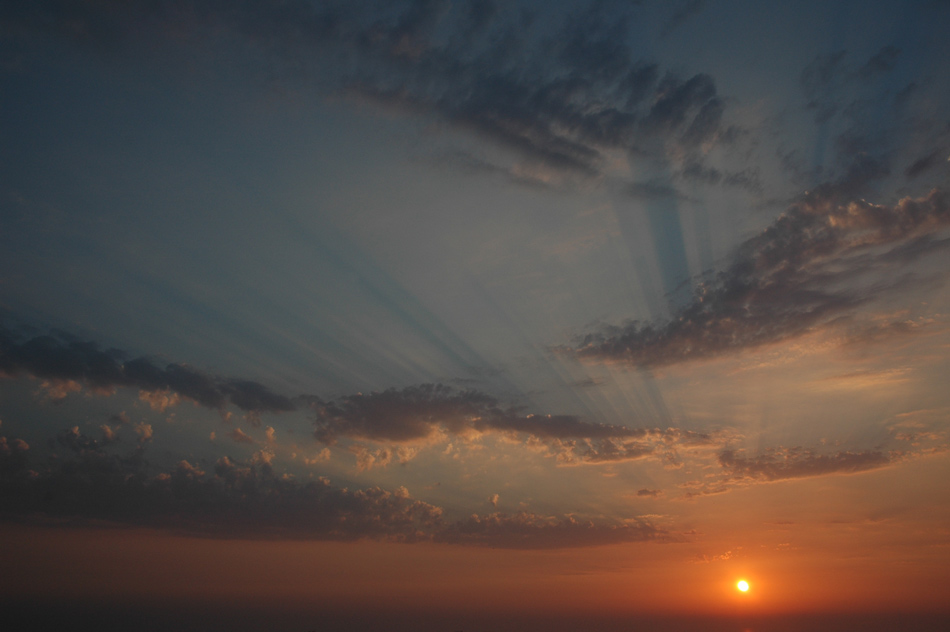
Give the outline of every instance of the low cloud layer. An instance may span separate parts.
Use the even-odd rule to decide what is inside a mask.
[[[936,237],[950,225],[950,197],[945,190],[934,190],[923,198],[905,198],[892,206],[841,200],[834,190],[822,189],[803,197],[763,232],[741,244],[730,266],[713,280],[698,285],[691,301],[666,323],[632,322],[585,334],[570,352],[583,360],[620,362],[641,367],[655,367],[698,360],[753,348],[801,336],[855,315],[861,307],[897,286],[868,281],[863,275],[884,266],[907,265],[926,253],[947,247],[947,241]]]
[[[66,448],[72,456],[61,456],[42,466],[29,462],[30,446],[18,439],[0,438],[0,520],[81,524],[111,523],[162,528],[193,535],[232,538],[352,540],[367,538],[409,543],[422,541],[515,548],[560,548],[662,539],[666,533],[645,522],[626,523],[583,521],[571,516],[544,516],[526,513],[477,515],[458,521],[447,521],[440,507],[412,498],[404,486],[392,491],[376,487],[359,490],[334,488],[326,478],[301,482],[274,471],[274,454],[265,449],[240,462],[223,455],[209,467],[182,460],[172,470],[155,472],[145,458],[146,446],[140,445],[124,457],[107,451],[101,442],[83,435],[75,428],[57,435],[55,445]]]

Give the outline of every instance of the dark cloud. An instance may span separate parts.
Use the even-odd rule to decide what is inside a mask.
[[[722,452],[719,456],[719,462],[730,480],[754,480],[771,481],[837,474],[852,473],[881,468],[894,462],[896,456],[880,451],[840,452],[825,455],[797,447],[769,449],[764,454],[750,458],[745,457],[735,451],[729,450]]]
[[[893,263],[895,252],[924,253],[929,242],[920,240],[950,226],[950,196],[939,189],[920,199],[905,198],[893,206],[874,205],[864,200],[841,202],[835,190],[819,190],[802,198],[760,234],[741,244],[730,266],[711,281],[698,285],[692,300],[668,322],[658,324],[633,322],[584,335],[572,352],[582,359],[623,362],[643,367],[669,365],[740,351],[800,336],[854,314],[858,308],[889,288],[884,284],[858,286],[858,277],[878,263]]]
[[[251,413],[291,411],[296,408],[290,399],[272,392],[264,386],[253,381],[216,377],[181,364],[167,364],[163,369],[149,359],[142,357],[124,361],[126,353],[113,349],[103,351],[93,342],[79,340],[58,331],[55,335],[36,336],[20,342],[13,333],[0,327],[0,375],[15,376],[24,374],[44,380],[63,381],[75,381],[97,390],[107,390],[117,388],[137,388],[149,393],[170,392],[189,399],[208,408],[221,409],[229,401],[245,412]]]
[[[663,493],[659,490],[652,490],[644,488],[637,491],[637,497],[647,497],[656,498],[658,497]]]
[[[663,37],[666,37],[676,29],[683,25],[689,19],[702,11],[705,5],[705,0],[684,0],[679,3],[674,12],[664,26],[661,33]]]
[[[458,391],[442,384],[425,384],[367,394],[355,394],[315,405],[315,435],[322,443],[332,443],[339,437],[398,442],[425,439],[440,431],[452,434],[492,431],[527,434],[542,438],[594,438],[630,436],[642,432],[619,426],[591,423],[570,415],[525,415],[512,408],[503,408],[499,402],[487,394],[474,390]]]
[[[881,74],[891,71],[895,66],[897,59],[901,52],[899,48],[889,45],[884,47],[877,53],[869,59],[865,65],[859,71],[859,75],[864,78],[870,77],[874,75]]]
[[[943,152],[937,149],[918,159],[905,170],[905,176],[910,179],[916,178],[933,168],[942,161]]]
[[[530,549],[571,547],[662,539],[666,533],[646,522],[587,522],[571,516],[553,517],[523,513],[511,516],[497,513],[453,522],[445,519],[441,508],[411,497],[405,487],[389,491],[378,487],[359,490],[334,488],[327,479],[301,482],[275,472],[272,453],[263,449],[242,462],[223,456],[207,469],[183,460],[169,470],[153,473],[141,445],[128,456],[113,455],[75,430],[59,434],[57,441],[69,447],[73,458],[54,458],[44,467],[30,468],[26,443],[0,436],[0,520],[83,525],[110,523],[151,527],[207,537],[318,540],[354,540],[368,538],[402,542],[431,541],[454,544]]]
[[[137,41],[163,39],[170,46],[186,46],[190,42],[222,41],[221,32],[272,59],[275,73],[312,67],[322,90],[357,96],[383,107],[436,116],[451,125],[469,131],[547,167],[588,177],[600,175],[605,150],[641,151],[654,140],[681,144],[688,149],[717,139],[725,108],[709,75],[681,78],[669,73],[662,77],[656,64],[632,57],[626,20],[630,8],[618,3],[584,3],[552,9],[545,5],[546,20],[525,19],[526,11],[484,0],[455,3],[433,0],[274,3],[250,0],[195,2],[72,3],[52,0],[8,8],[0,18],[10,32],[38,32],[107,50],[134,48]],[[681,20],[700,9],[701,1],[685,3],[673,20]]]

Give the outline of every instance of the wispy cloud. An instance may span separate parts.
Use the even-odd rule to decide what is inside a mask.
[[[710,75],[679,76],[633,54],[627,24],[636,9],[633,3],[578,3],[563,7],[544,5],[543,11],[531,3],[451,3],[440,0],[398,0],[386,3],[384,11],[373,1],[274,4],[257,0],[244,0],[225,4],[196,2],[162,3],[29,3],[1,17],[13,31],[54,36],[103,53],[131,50],[145,32],[173,47],[222,40],[214,34],[229,31],[245,48],[267,56],[276,72],[308,73],[321,91],[372,103],[381,108],[431,116],[448,125],[508,149],[527,161],[588,178],[604,175],[606,152],[617,150],[666,158],[668,144],[700,161],[704,153],[695,150],[721,141],[725,106]],[[703,7],[696,0],[681,5],[666,27],[670,30]]]

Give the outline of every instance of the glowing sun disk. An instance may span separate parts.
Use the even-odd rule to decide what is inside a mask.
[[[737,582],[737,586],[738,590],[742,592],[746,592],[749,590],[749,586],[748,582],[744,580],[741,580]]]

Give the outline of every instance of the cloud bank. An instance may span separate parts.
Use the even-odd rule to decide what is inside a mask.
[[[945,190],[936,189],[923,198],[903,198],[894,206],[876,205],[863,200],[843,202],[834,190],[822,189],[803,197],[760,234],[740,245],[731,265],[712,280],[698,285],[691,301],[666,323],[632,322],[585,334],[569,352],[586,361],[618,362],[641,367],[656,367],[705,359],[792,339],[848,319],[879,295],[895,290],[895,285],[862,282],[864,274],[875,269],[907,265],[926,253],[947,247],[948,241],[936,237],[950,225],[950,197]]]

